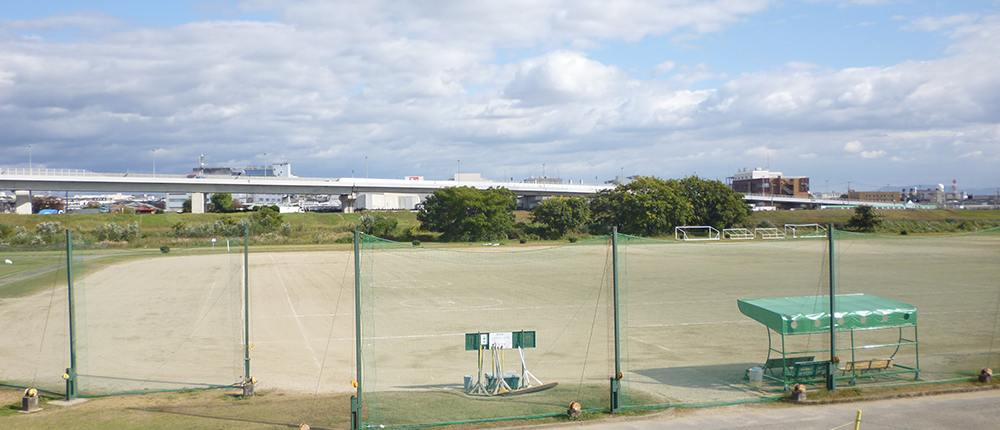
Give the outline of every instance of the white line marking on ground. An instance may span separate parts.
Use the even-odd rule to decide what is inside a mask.
[[[276,261],[273,257],[273,255],[268,255],[274,264],[274,269],[286,297],[289,306],[302,335],[305,346],[310,352],[312,356],[317,369],[322,370],[322,367],[316,353],[311,346],[303,325],[301,320],[295,309],[285,284],[280,274]]]
[[[368,337],[364,339],[369,340],[409,339],[422,338],[453,337],[465,336],[465,333],[452,333],[448,334],[417,335],[390,336]],[[280,343],[299,342],[295,340],[283,340],[279,341],[271,341],[255,342],[258,344],[273,344]],[[355,337],[343,337],[341,338],[333,338],[334,341],[354,341]],[[317,339],[321,341],[326,339]]]
[[[633,336],[629,336],[629,338],[648,345],[654,346],[660,349],[673,352],[668,348],[648,342]]]
[[[743,324],[756,323],[756,321],[719,321],[715,322],[702,322],[682,323],[666,324],[662,324],[640,325],[630,326],[628,327],[641,328],[662,327],[685,326],[708,325],[735,324]]]

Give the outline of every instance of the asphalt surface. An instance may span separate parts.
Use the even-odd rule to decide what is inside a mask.
[[[656,415],[571,424],[566,427],[593,430],[628,429],[641,430],[664,429],[697,429],[702,430],[725,429],[756,430],[786,429],[807,430],[854,429],[857,412],[862,410],[860,429],[870,430],[891,429],[1000,429],[1000,390],[986,390],[974,392],[823,405],[801,405],[779,404],[750,405],[688,410],[669,410]]]

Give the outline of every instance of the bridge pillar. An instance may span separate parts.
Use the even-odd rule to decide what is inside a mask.
[[[354,206],[357,198],[357,194],[352,193],[350,194],[346,194],[340,195],[339,199],[341,203],[341,207],[344,213],[354,213]]]
[[[526,196],[520,196],[518,200],[519,207],[530,210],[539,204],[550,196],[531,195]]]
[[[198,214],[205,213],[205,193],[192,193],[191,213]]]
[[[30,191],[16,190],[15,193],[15,213],[20,214],[29,215],[33,213],[33,210]]]

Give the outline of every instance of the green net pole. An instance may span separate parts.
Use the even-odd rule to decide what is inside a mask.
[[[249,273],[248,250],[249,225],[246,225],[244,233],[244,326],[244,342],[245,382],[249,383],[251,381],[250,366],[250,358],[249,353],[250,349],[249,330]]]
[[[836,364],[834,361],[836,352],[835,331],[836,323],[835,306],[836,276],[834,242],[834,226],[831,222],[828,227],[829,276],[830,331],[830,361],[828,364],[828,369],[826,381],[826,385],[829,392],[835,392],[835,376]]]
[[[352,429],[357,430],[361,430],[361,407],[362,385],[362,357],[361,349],[362,345],[361,330],[361,277],[360,254],[360,232],[356,230],[354,233],[354,242],[355,284],[355,294],[356,360],[356,395],[351,397],[351,421]]]
[[[619,317],[619,283],[618,239],[617,227],[613,227],[612,238],[613,285],[614,346],[615,373],[611,379],[610,404],[610,413],[619,413],[621,408],[620,402],[621,384],[621,380],[622,376],[620,358],[620,340]]]
[[[66,401],[77,399],[76,349],[74,298],[73,277],[72,270],[73,266],[72,245],[72,230],[66,229],[67,263],[67,272],[68,307],[70,356],[70,368],[67,369],[64,376],[66,380]]]

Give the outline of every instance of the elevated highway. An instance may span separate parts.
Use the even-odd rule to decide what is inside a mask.
[[[858,200],[838,199],[810,198],[798,198],[786,196],[780,196],[756,194],[744,194],[744,199],[749,203],[765,207],[769,206],[787,209],[806,208],[815,209],[827,207],[851,207],[859,205],[869,205],[881,209],[904,209],[906,204],[893,202],[875,202]]]
[[[359,193],[429,194],[440,188],[455,186],[469,186],[479,189],[503,187],[515,192],[519,197],[537,201],[550,196],[586,196],[614,186],[609,184],[592,185],[576,184],[546,184],[486,181],[445,181],[355,178],[297,178],[213,175],[194,177],[182,175],[158,175],[127,173],[96,173],[80,170],[32,169],[18,169],[0,168],[0,190],[11,190],[20,196],[39,191],[105,193],[190,193],[202,195],[212,193],[283,194],[307,194],[353,196]],[[788,208],[811,208],[852,206],[866,204],[882,208],[904,208],[900,203],[878,203],[837,199],[801,198],[782,196],[747,194],[743,198],[756,206]]]
[[[516,193],[519,197],[534,200],[552,196],[586,196],[614,186],[610,185],[548,184],[484,181],[443,181],[354,178],[300,178],[212,175],[193,177],[182,175],[167,175],[96,173],[78,170],[37,170],[0,168],[0,190],[14,190],[19,200],[18,206],[23,207],[21,200],[28,200],[28,192],[39,191],[104,193],[190,193],[203,195],[211,193],[282,194],[306,194],[352,196],[363,193],[429,194],[440,188],[456,186],[469,186],[479,189],[494,187],[504,187]]]

